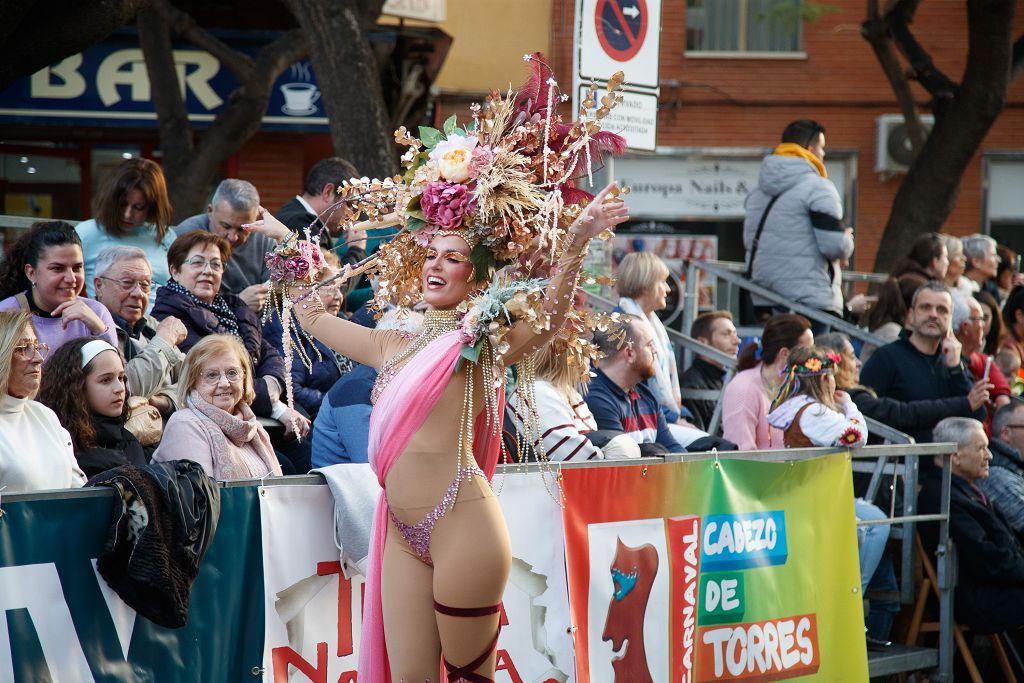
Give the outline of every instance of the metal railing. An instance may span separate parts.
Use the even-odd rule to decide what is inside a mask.
[[[669,463],[719,459],[753,460],[771,462],[797,462],[840,452],[848,453],[853,463],[883,458],[916,463],[918,457],[944,455],[941,506],[938,514],[921,515],[916,512],[916,467],[908,468],[904,512],[884,520],[858,522],[859,527],[874,524],[899,524],[911,530],[903,534],[904,544],[913,550],[914,528],[921,522],[938,522],[940,526],[936,566],[939,580],[940,628],[937,648],[903,648],[896,652],[883,655],[869,654],[869,672],[871,676],[935,668],[937,673],[931,680],[952,681],[953,643],[953,624],[952,605],[955,577],[948,535],[951,472],[948,454],[955,450],[955,444],[892,444],[852,450],[837,448],[820,448],[685,454],[673,454],[662,457],[570,463],[555,463],[551,466],[569,469],[604,467],[650,467]],[[88,488],[73,490],[56,490],[4,495],[4,503],[13,502],[63,499],[75,497],[88,498],[111,497],[117,495],[111,488]],[[327,485],[319,474],[220,482],[226,488],[257,486]],[[496,475],[538,471],[542,467],[535,463],[498,465]]]
[[[711,420],[704,428],[710,434],[717,434],[721,419],[722,403],[721,398],[725,387],[737,372],[737,359],[688,335],[671,328],[665,327],[669,338],[676,348],[677,364],[679,368],[688,367],[686,360],[695,353],[721,366],[724,372],[722,390],[704,390],[679,388],[683,399],[715,401],[715,406]],[[599,295],[587,292],[588,303],[597,309],[608,312],[616,308],[616,303]]]
[[[733,301],[732,288],[746,291],[770,302],[775,306],[804,316],[813,322],[819,323],[829,330],[841,332],[854,339],[877,346],[885,345],[886,341],[866,330],[833,315],[792,301],[745,278],[741,272],[736,272],[736,267],[744,265],[731,262],[688,261],[685,288],[685,304],[683,308],[683,329],[689,329],[697,314],[698,288],[702,271],[727,284],[727,300]],[[872,281],[879,276],[875,274],[859,274],[864,281]]]

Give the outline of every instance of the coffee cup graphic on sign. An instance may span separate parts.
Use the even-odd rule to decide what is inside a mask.
[[[318,112],[315,104],[321,96],[316,84],[303,82],[293,82],[281,85],[280,89],[285,99],[285,103],[281,110],[286,114],[292,116],[307,116]]]

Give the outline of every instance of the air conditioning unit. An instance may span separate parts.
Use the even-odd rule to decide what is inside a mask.
[[[887,114],[878,117],[876,121],[876,172],[891,174],[896,173],[905,173],[913,159],[913,152],[903,114]],[[921,114],[920,118],[928,133],[934,124],[934,116]]]

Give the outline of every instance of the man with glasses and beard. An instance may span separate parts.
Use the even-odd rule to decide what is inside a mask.
[[[644,382],[655,375],[655,341],[649,327],[643,324],[636,315],[622,315],[621,336],[616,329],[596,334],[594,340],[604,355],[590,382],[586,403],[594,416],[599,432],[626,433],[640,444],[642,455],[685,452],[670,431],[657,399]]]
[[[861,382],[875,391],[878,396],[910,401],[956,397],[963,398],[946,417],[971,417],[983,421],[992,385],[986,380],[975,381],[961,359],[962,346],[951,330],[952,297],[947,287],[939,282],[931,281],[916,290],[907,314],[907,327],[896,341],[881,347],[873,353],[861,371]],[[931,428],[910,433],[919,442],[932,442]]]

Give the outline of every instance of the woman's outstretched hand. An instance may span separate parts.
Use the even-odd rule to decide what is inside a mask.
[[[570,230],[588,239],[595,237],[607,230],[614,231],[615,227],[629,219],[628,211],[623,200],[615,196],[609,199],[609,195],[618,185],[613,182],[601,190],[584,210],[576,220]]]
[[[291,230],[277,219],[267,210],[263,207],[259,206],[257,215],[258,219],[252,223],[244,224],[241,226],[249,231],[262,234],[278,242],[282,241],[292,234]]]

